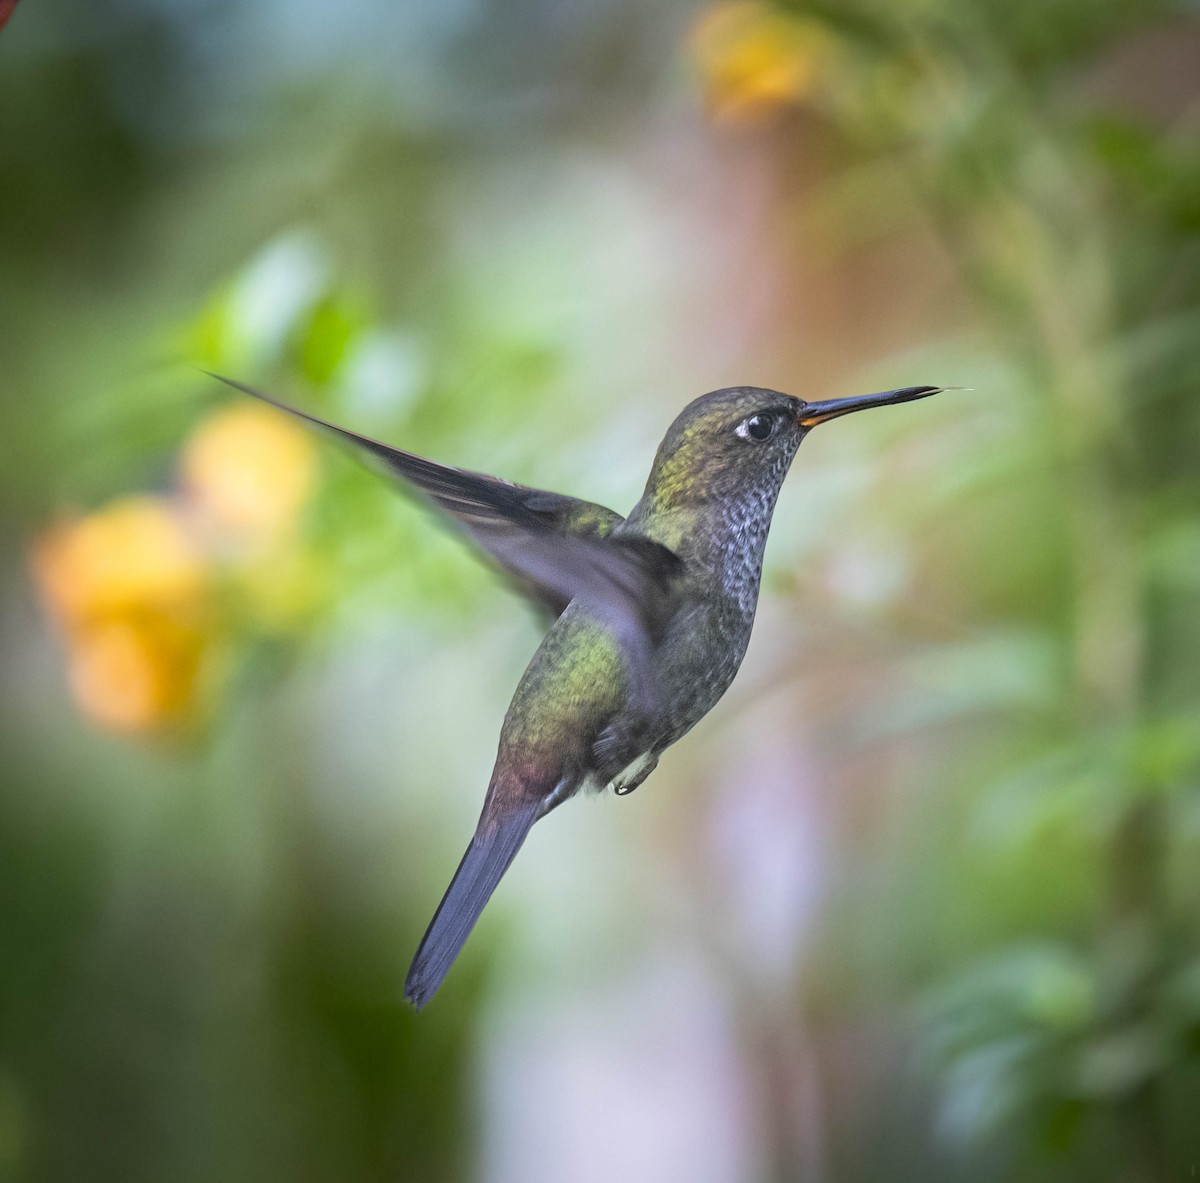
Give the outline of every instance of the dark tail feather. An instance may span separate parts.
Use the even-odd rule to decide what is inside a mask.
[[[508,808],[499,816],[484,816],[421,942],[408,973],[405,985],[405,998],[417,1009],[422,1008],[436,992],[463,946],[482,911],[544,807],[542,800],[534,799]]]

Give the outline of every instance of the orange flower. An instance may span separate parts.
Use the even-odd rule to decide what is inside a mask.
[[[161,499],[131,496],[84,518],[54,526],[35,545],[32,562],[35,578],[48,611],[60,625],[67,645],[72,694],[85,714],[103,724],[123,730],[144,731],[183,719],[194,708],[200,667],[207,641],[203,628],[208,582],[205,565],[176,511]]]
[[[112,729],[130,732],[146,732],[189,717],[195,708],[198,679],[206,638],[201,631],[160,612],[98,621],[71,636],[69,644],[69,684],[77,703],[87,716]]]
[[[233,575],[259,621],[279,628],[304,611],[313,580],[279,583],[280,563],[290,558],[295,569],[308,572],[300,558],[284,545],[313,486],[316,472],[316,449],[304,431],[267,407],[237,405],[210,416],[191,437],[183,453],[180,472],[187,498],[177,502],[149,496],[123,498],[93,513],[52,527],[35,544],[31,560],[35,579],[48,612],[60,627],[67,649],[70,690],[83,713],[103,725],[124,732],[152,733],[195,717],[223,635],[216,575]],[[234,562],[216,570],[211,560],[231,540],[241,545]],[[270,554],[270,576],[263,565]]]
[[[762,121],[782,108],[800,102],[814,90],[819,69],[835,45],[829,32],[817,22],[789,15],[757,0],[734,0],[707,8],[698,21],[691,35],[691,51],[703,81],[710,113],[717,122],[748,123]]]
[[[177,514],[164,500],[147,496],[125,498],[94,514],[54,527],[36,544],[33,559],[35,575],[49,609],[69,630],[92,618],[150,604],[163,607],[195,601],[205,580],[204,563]]]

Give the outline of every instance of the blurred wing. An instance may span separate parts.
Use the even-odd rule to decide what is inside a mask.
[[[578,499],[514,484],[489,476],[441,465],[366,437],[294,408],[248,386],[214,374],[220,381],[330,432],[381,462],[386,470],[412,486],[453,519],[516,582],[520,590],[557,617],[576,598],[616,634],[628,658],[635,693],[650,706],[654,694],[648,672],[650,651],[660,638],[673,609],[675,588],[682,563],[672,551],[645,538],[612,536],[612,530],[624,520],[612,510]]]

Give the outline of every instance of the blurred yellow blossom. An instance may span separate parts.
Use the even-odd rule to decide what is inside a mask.
[[[316,452],[305,431],[270,409],[251,404],[220,410],[201,423],[184,448],[180,468],[184,496],[173,499],[147,496],[125,497],[96,512],[51,526],[33,546],[32,569],[47,611],[60,626],[66,644],[71,692],[85,715],[106,726],[126,732],[151,732],[192,719],[199,713],[201,689],[220,640],[220,587],[236,587],[256,619],[277,628],[303,614],[308,593],[273,583],[262,568],[262,555],[271,553],[270,570],[277,573],[282,562],[307,571],[302,557],[286,545],[316,477]],[[227,550],[230,539],[242,545],[233,562],[213,563],[214,552]],[[312,588],[310,579],[295,581],[301,589]]]
[[[758,0],[736,0],[707,7],[697,22],[691,36],[691,54],[701,74],[710,113],[718,122],[749,123],[760,121],[784,107],[804,99],[813,91],[821,65],[834,49],[833,38],[820,23],[790,15]]]
[[[70,637],[69,679],[72,692],[82,711],[97,722],[121,731],[148,731],[186,718],[194,713],[199,672],[207,641],[203,631],[159,611],[98,621]]]
[[[146,496],[126,497],[91,515],[53,527],[36,544],[33,562],[38,583],[50,611],[69,628],[78,627],[94,617],[152,605],[161,607],[181,604],[195,599],[205,579],[204,563],[177,511],[162,499]]]
[[[234,533],[244,541],[270,541],[292,528],[315,482],[317,460],[313,443],[306,431],[269,407],[247,403],[219,410],[201,423],[186,445],[181,462],[182,484],[199,521],[220,534]]]
[[[68,652],[70,689],[82,710],[97,722],[123,730],[147,730],[185,718],[194,707],[198,675],[205,646],[206,597],[209,583],[205,563],[178,511],[166,500],[146,496],[124,498],[90,515],[52,527],[36,542],[31,563],[45,605],[62,629]]]

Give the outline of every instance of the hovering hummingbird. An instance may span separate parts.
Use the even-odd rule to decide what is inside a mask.
[[[919,386],[814,403],[761,387],[729,387],[696,398],[677,416],[658,449],[643,495],[627,518],[599,505],[435,463],[299,411],[247,386],[222,378],[227,383],[351,442],[447,514],[553,621],[518,685],[501,729],[498,753],[475,834],[416,952],[405,983],[405,998],[419,1009],[435,994],[485,906],[535,822],[584,788],[629,795],[652,773],[662,753],[709,712],[730,685],[746,652],[759,594],[763,553],[778,493],[801,441],[815,425],[860,410],[926,398],[946,388]]]

